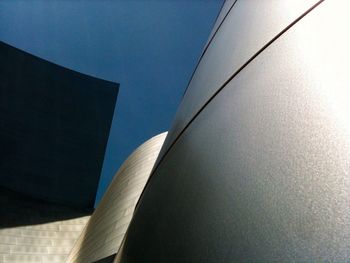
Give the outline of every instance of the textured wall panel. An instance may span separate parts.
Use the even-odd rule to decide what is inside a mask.
[[[161,158],[165,152],[197,112],[206,102],[229,78],[233,74],[257,52],[267,43],[302,14],[318,1],[314,0],[238,0],[234,5],[230,12],[216,34],[196,70],[178,110],[173,124],[160,155]]]
[[[77,263],[84,263],[93,262],[105,258],[118,252],[119,248],[132,217],[136,203],[146,183],[167,133],[163,133],[152,138],[137,148],[123,164],[115,176],[99,205],[93,214],[87,226],[76,244],[69,257],[68,262]]]
[[[90,216],[85,216],[79,218],[35,225],[13,227],[13,228],[0,229],[0,262],[9,263],[16,263],[14,262],[27,263],[31,262],[40,263],[52,263],[50,262],[64,263],[86,224]],[[20,212],[17,216],[23,216]]]
[[[123,248],[117,258],[117,262],[129,263],[144,262],[350,262],[350,105],[349,70],[350,66],[349,5],[346,1],[325,1],[285,33],[240,72],[207,106],[182,135],[156,170],[143,194],[127,233]]]

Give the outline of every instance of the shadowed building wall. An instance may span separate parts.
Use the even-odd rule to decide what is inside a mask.
[[[118,90],[118,84],[91,77],[56,65],[0,42],[0,175],[0,185],[9,189],[34,197],[61,204],[83,208],[92,208],[93,206],[104,156],[105,148],[114,111]]]
[[[19,262],[24,263],[64,262],[83,229],[90,216],[91,209],[79,209],[51,203],[43,200],[37,199],[0,187],[0,262],[11,263]]]
[[[0,213],[1,217],[0,234],[0,262],[11,263],[19,262],[24,263],[64,262],[89,218],[89,211],[84,211],[60,205],[55,205],[51,203],[31,198],[6,189],[0,188]]]
[[[61,67],[0,42],[0,210],[0,262],[64,262],[85,225],[92,211],[101,170],[104,154],[117,97],[119,84],[106,81],[92,77]]]
[[[349,70],[350,66],[349,5],[347,1],[318,1],[272,0],[241,1],[227,1],[231,6],[222,8],[227,15],[219,15],[223,19],[202,57],[185,94],[151,176],[140,199],[116,262],[128,263],[145,262],[214,262],[350,262],[350,124],[349,120],[350,112]]]

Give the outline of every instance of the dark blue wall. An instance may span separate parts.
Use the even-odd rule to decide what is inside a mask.
[[[118,92],[118,84],[91,77],[56,65],[14,48],[4,43],[0,43],[0,185],[15,191],[37,198],[72,206],[83,207],[92,207],[95,197],[102,166],[108,136]]]

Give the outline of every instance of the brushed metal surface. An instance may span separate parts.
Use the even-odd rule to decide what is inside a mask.
[[[220,12],[217,17],[214,25],[212,29],[207,42],[204,49],[205,49],[210,42],[214,35],[217,30],[232,6],[237,1],[235,0],[225,0],[223,4],[221,9]]]
[[[80,263],[94,262],[102,259],[117,253],[126,231],[132,218],[135,206],[147,181],[165,138],[167,133],[165,132],[150,139],[144,143],[134,151],[122,165],[114,177],[114,178],[83,232],[69,255],[67,262]]]
[[[117,258],[117,262],[129,263],[142,262],[350,262],[350,102],[349,71],[350,66],[349,5],[346,1],[325,1],[280,37],[241,71],[207,106],[190,125],[159,165],[145,190],[128,231],[123,248]]]
[[[318,1],[314,0],[263,0],[238,0],[233,7],[218,31],[200,62],[179,107],[172,125],[159,157],[161,158],[170,146],[197,112],[206,102],[229,78],[233,74],[257,52],[267,43],[302,14]]]
[[[78,239],[90,216],[84,216],[77,218],[34,225],[22,226],[18,226],[10,228],[0,229],[0,262],[11,263],[18,263],[16,262],[27,263],[31,262],[40,263],[49,263],[53,262],[62,263],[66,262],[68,256],[77,239]],[[20,212],[18,216],[23,216]]]

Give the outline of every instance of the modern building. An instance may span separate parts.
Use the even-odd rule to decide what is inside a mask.
[[[34,215],[43,217],[48,215],[52,217],[48,222],[0,228],[0,262],[49,262],[70,262],[74,263],[99,262],[113,262],[124,236],[133,214],[136,204],[147,181],[167,133],[163,133],[150,139],[135,150],[119,169],[100,203],[92,215],[79,214],[77,210],[41,202],[35,202],[31,203],[23,198],[19,199],[17,194],[17,201],[14,205],[18,208],[16,216],[24,216],[25,212],[29,216],[34,216],[25,206],[37,211]],[[54,216],[61,213],[61,217],[55,218]],[[69,215],[68,219],[62,216]],[[5,207],[7,204],[2,202]]]
[[[115,256],[119,250],[122,241],[132,218],[135,207],[143,190],[151,172],[167,133],[162,133],[150,139],[137,148],[126,160],[119,169],[101,201],[88,222],[79,239],[75,244],[66,262],[73,263],[100,262],[113,262]]]
[[[242,1],[226,1],[219,16],[213,33],[193,75],[152,173],[139,202],[116,262],[129,263],[152,262],[214,262],[350,262],[350,90],[349,86],[350,58],[349,3],[345,1],[298,1],[292,0]]]
[[[304,1],[298,0],[270,1],[234,1],[226,0],[185,93],[172,126],[163,144],[165,134],[159,135],[137,149],[119,170],[103,199],[68,256],[68,262],[104,262],[127,263],[154,262],[322,262],[350,262],[350,120],[350,91],[348,85],[350,50],[348,3],[344,1]]]
[[[54,262],[69,252],[76,239],[79,235],[93,209],[97,189],[118,92],[119,84],[91,77],[59,66],[0,42],[0,209],[0,262]],[[42,258],[39,253],[45,254]]]
[[[1,86],[0,107],[0,155],[1,159],[0,172],[0,185],[14,191],[44,200],[66,205],[87,208],[93,208],[98,183],[118,92],[119,84],[110,82],[92,77],[61,67],[0,42],[0,80]]]

